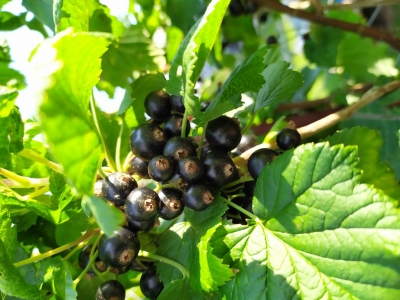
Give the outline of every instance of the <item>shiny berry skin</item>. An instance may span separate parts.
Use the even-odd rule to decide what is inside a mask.
[[[163,151],[163,155],[173,158],[177,161],[189,156],[196,156],[196,147],[194,143],[188,138],[184,138],[178,137],[177,136],[170,139],[169,139],[165,146]]]
[[[81,251],[78,258],[78,263],[81,269],[85,269],[90,262],[90,251],[91,253],[92,245],[90,244],[88,245],[86,245]],[[91,267],[88,271],[87,274],[92,275],[90,276],[95,276],[96,274]],[[96,261],[100,261],[100,260],[97,256]]]
[[[125,204],[125,213],[128,219],[141,222],[144,221],[150,221],[154,219],[159,213],[160,200],[158,194],[151,189],[144,187],[136,189],[129,195]]]
[[[171,104],[171,96],[163,91],[157,91],[149,94],[145,99],[144,104],[146,112],[151,118],[157,121],[164,121],[170,116],[172,107]]]
[[[157,273],[155,265],[153,265],[146,269],[143,273],[140,280],[140,289],[141,291],[147,298],[152,299],[157,299],[164,287],[163,283],[161,282],[158,274]]]
[[[203,164],[201,160],[194,156],[190,156],[183,159],[178,162],[177,171],[180,177],[184,180],[190,183],[193,182],[200,180],[202,178],[204,173],[204,169]]]
[[[252,178],[256,180],[264,167],[267,163],[270,163],[279,155],[275,150],[263,148],[256,151],[249,157],[248,162],[248,170]]]
[[[238,146],[237,147],[236,151],[238,155],[239,155],[243,153],[253,147],[257,145],[257,141],[255,137],[250,135],[243,135]]]
[[[147,221],[136,221],[132,219],[128,218],[127,219],[128,227],[131,231],[135,232],[139,232],[139,231],[143,232],[147,232],[151,230],[154,226],[157,221],[157,217],[159,217],[157,215],[151,219]]]
[[[174,160],[172,158],[162,155],[160,155],[155,157],[149,162],[148,169],[148,173],[150,177],[154,180],[158,182],[164,182],[168,181],[174,176],[176,168],[176,164]]]
[[[176,114],[172,114],[165,123],[164,132],[169,138],[173,137],[174,136],[181,136],[182,127],[183,119],[182,115]],[[187,122],[185,136],[186,138],[189,134],[190,130],[190,123],[188,119]]]
[[[216,188],[220,188],[229,183],[239,179],[239,174],[237,169],[231,157],[227,153],[219,151],[213,150],[205,155],[202,160],[204,168],[204,174],[203,179],[208,182],[211,186]]]
[[[212,149],[214,149],[228,152],[232,150],[238,146],[240,142],[242,136],[240,127],[235,120],[226,116],[221,116],[209,122],[207,125],[205,133],[205,137],[209,144]]]
[[[98,254],[100,259],[107,265],[111,267],[118,268],[122,268],[130,265],[137,256],[140,249],[140,243],[138,238],[136,234],[129,230],[125,228],[121,228],[113,232],[115,233],[110,237],[103,235],[99,242],[98,249]]]
[[[134,130],[132,132],[130,138],[131,146],[131,150],[133,154],[142,160],[148,162],[154,157],[163,153],[164,146],[167,142],[167,138],[162,129],[157,125],[153,123],[147,123],[139,126]]]
[[[102,185],[102,193],[104,198],[117,206],[123,206],[125,202],[127,197],[131,191],[138,187],[137,182],[127,173],[120,172],[116,172],[111,174],[104,179]]]
[[[100,285],[96,293],[96,300],[124,300],[126,292],[124,287],[123,286],[119,281],[115,280],[108,280]]]
[[[165,220],[172,220],[178,217],[182,212],[184,208],[184,204],[182,199],[183,195],[182,191],[174,188],[162,188],[158,193],[161,202],[159,214],[160,217]]]
[[[211,189],[206,186],[202,184],[189,184],[185,189],[183,195],[183,201],[185,206],[195,211],[201,211],[205,210],[209,206],[210,206],[214,199]]]
[[[137,157],[136,157],[132,159],[129,166],[128,173],[132,175],[137,175],[141,178],[146,179],[150,179],[150,177],[148,173],[148,162],[146,162],[142,160]]]
[[[183,103],[183,98],[182,96],[178,96],[172,95],[171,97],[171,101],[172,109],[179,113],[182,113],[182,115],[185,111],[185,107]]]
[[[285,128],[278,132],[276,139],[277,144],[280,149],[285,151],[296,147],[300,145],[301,141],[301,137],[298,131],[294,129]]]

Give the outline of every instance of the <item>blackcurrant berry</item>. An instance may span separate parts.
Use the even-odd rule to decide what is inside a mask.
[[[183,201],[186,206],[191,209],[195,211],[201,211],[205,210],[209,206],[210,206],[214,199],[211,189],[206,186],[202,184],[189,184],[185,189],[183,195]]]
[[[142,160],[148,162],[154,157],[162,154],[165,145],[167,141],[167,138],[162,129],[158,125],[151,123],[147,123],[139,126],[132,132],[130,137],[131,147],[133,154]]]
[[[149,94],[145,99],[144,104],[146,112],[152,119],[159,121],[164,121],[170,116],[171,112],[171,98],[168,94],[163,91],[157,91]]]
[[[129,219],[140,222],[153,220],[157,216],[159,212],[160,200],[156,192],[146,187],[136,189],[128,195],[127,200],[125,203],[125,213],[129,221]]]
[[[150,177],[148,173],[148,162],[146,162],[142,160],[137,157],[136,157],[132,159],[129,166],[128,173],[132,175],[137,175],[141,178],[146,179],[150,179]]]
[[[275,150],[263,148],[256,151],[249,157],[248,162],[248,170],[252,178],[256,180],[264,167],[267,163],[270,163],[279,155]]]
[[[94,196],[98,197],[103,198],[102,188],[103,182],[105,180],[100,180],[96,181],[96,182],[94,186]]]
[[[257,145],[257,141],[255,137],[250,135],[243,135],[238,146],[237,147],[236,151],[239,155],[243,153],[253,147]]]
[[[208,123],[205,132],[205,136],[211,148],[224,151],[231,151],[239,145],[242,136],[241,133],[241,129],[238,123],[233,119],[226,116],[221,116],[213,120]]]
[[[90,254],[92,249],[92,245],[90,244],[88,245],[86,245],[81,251],[78,258],[78,263],[81,269],[85,269],[90,262]],[[88,271],[87,274],[92,275],[90,276],[95,276],[96,274],[91,267]],[[96,261],[100,261],[100,260],[97,256]]]
[[[108,280],[100,285],[96,293],[96,300],[124,300],[126,292],[124,287],[119,281],[115,280]]]
[[[184,208],[184,204],[182,199],[183,195],[181,191],[177,189],[173,188],[162,188],[158,193],[161,202],[159,214],[160,217],[165,220],[171,220],[177,218],[182,212]]]
[[[140,288],[144,296],[145,296],[150,299],[155,299],[159,296],[162,291],[164,287],[163,283],[161,282],[158,273],[157,275],[156,267],[153,265],[146,269],[143,273],[140,280]]]
[[[220,188],[229,183],[239,179],[239,174],[237,169],[231,157],[227,153],[220,151],[214,150],[207,153],[202,160],[204,168],[204,174],[203,178],[212,186],[216,188]]]
[[[147,232],[151,230],[154,226],[157,220],[158,215],[157,217],[157,215],[151,219],[147,221],[136,221],[132,219],[128,218],[127,219],[128,226],[131,231],[135,232],[139,232],[139,231],[143,232]]]
[[[278,132],[276,139],[276,143],[280,149],[285,151],[296,147],[300,145],[301,141],[301,137],[298,131],[294,129],[285,128]]]
[[[204,171],[203,163],[197,157],[193,156],[190,156],[183,159],[178,162],[177,171],[181,178],[186,181],[190,183],[190,182],[194,182],[199,180],[203,177]]]
[[[102,189],[102,193],[104,198],[109,201],[113,203],[117,206],[122,206],[125,202],[127,197],[131,191],[138,187],[137,182],[127,173],[119,172],[115,172],[108,176],[103,180]]]
[[[160,155],[155,157],[149,162],[148,169],[148,173],[150,177],[154,180],[158,182],[164,182],[168,181],[174,176],[176,167],[175,165],[175,161],[171,158],[163,155]]]
[[[277,40],[275,36],[272,36],[268,37],[266,42],[267,44],[268,45],[277,44]]]
[[[174,136],[181,136],[182,127],[183,119],[182,115],[176,114],[172,114],[165,123],[164,132],[169,138],[173,137]],[[190,131],[190,123],[188,119],[187,121],[185,136],[187,137]]]
[[[131,264],[132,262],[137,256],[140,249],[140,243],[138,238],[136,234],[129,230],[125,228],[121,228],[113,232],[115,233],[110,237],[103,235],[99,242],[98,251],[99,258],[107,265],[116,268],[122,268]]]
[[[268,14],[269,13],[266,12],[262,13],[259,17],[259,22],[261,23],[265,23],[268,19]]]
[[[181,96],[177,96],[173,95],[172,97],[171,95],[171,101],[172,109],[179,113],[182,113],[182,115],[185,111],[185,107],[183,103],[183,97]]]
[[[196,156],[196,147],[192,141],[188,138],[184,138],[178,137],[177,136],[170,139],[169,139],[164,148],[163,154],[168,157],[174,158],[177,161],[189,156]]]

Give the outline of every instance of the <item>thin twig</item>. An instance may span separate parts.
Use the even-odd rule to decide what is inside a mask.
[[[287,14],[291,16],[307,20],[314,23],[335,27],[347,31],[355,33],[361,36],[368,37],[385,42],[392,46],[394,48],[400,51],[400,39],[394,35],[386,31],[381,30],[371,27],[369,27],[359,24],[350,23],[334,19],[329,18],[304,11],[296,9],[291,8],[275,0],[253,0],[257,5],[266,7],[272,10]]]
[[[326,129],[335,125],[340,122],[340,121],[349,117],[357,111],[386,94],[394,91],[400,88],[400,80],[396,80],[387,84],[376,89],[372,89],[364,94],[357,102],[341,110],[331,114],[317,121],[305,126],[301,127],[297,129],[301,135],[302,139],[312,136]],[[248,159],[256,150],[264,148],[277,149],[276,141],[271,141],[271,143],[264,143],[256,146],[246,151],[239,156],[234,158],[235,164],[238,166],[242,166],[246,165]]]

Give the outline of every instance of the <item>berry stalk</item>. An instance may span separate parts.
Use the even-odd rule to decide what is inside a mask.
[[[170,265],[178,269],[182,274],[184,278],[189,278],[189,273],[187,269],[182,265],[177,262],[162,256],[156,255],[156,254],[141,250],[139,253],[139,258],[143,257],[148,258],[154,259],[159,261]]]

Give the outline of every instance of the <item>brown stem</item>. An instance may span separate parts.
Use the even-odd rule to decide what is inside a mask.
[[[333,113],[323,118],[308,125],[301,127],[297,129],[301,135],[302,139],[309,137],[318,133],[338,123],[342,120],[349,117],[357,111],[363,107],[378,99],[382,96],[386,94],[394,91],[400,88],[400,80],[395,80],[385,85],[373,90],[368,91],[361,97],[359,101],[339,111]],[[250,149],[241,154],[241,155],[234,158],[235,164],[238,166],[245,166],[249,157],[257,150],[263,148],[277,149],[276,141],[271,141],[271,143],[264,143]]]
[[[359,24],[355,24],[337,20],[325,17],[322,15],[318,15],[304,11],[288,7],[275,0],[253,0],[257,5],[266,7],[272,10],[287,14],[296,17],[307,20],[314,23],[336,27],[346,31],[352,32],[361,35],[359,36],[369,37],[378,40],[386,42],[394,48],[400,51],[400,39],[386,31],[380,30],[375,28],[369,27]]]

